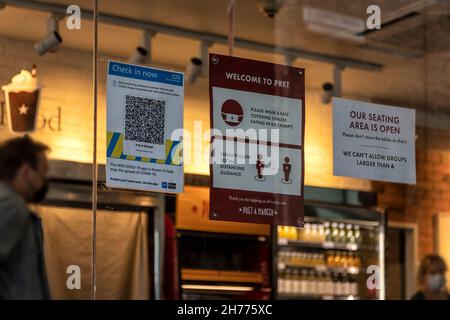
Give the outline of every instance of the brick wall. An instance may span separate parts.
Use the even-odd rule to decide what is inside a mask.
[[[417,223],[419,232],[419,258],[426,254],[435,251],[434,242],[433,217],[440,212],[450,212],[450,131],[446,130],[418,128],[417,132],[418,136],[416,143],[417,184],[415,186],[386,183],[373,183],[374,190],[378,192],[378,202],[379,206],[388,209],[389,219],[391,220]]]

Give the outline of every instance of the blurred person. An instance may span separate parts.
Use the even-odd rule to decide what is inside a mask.
[[[441,256],[434,254],[426,255],[421,262],[418,273],[418,279],[419,291],[410,299],[415,300],[450,300],[450,296],[446,287],[446,278],[445,274],[448,269],[444,260]]]
[[[0,299],[15,299],[38,300],[50,298],[43,251],[43,232],[40,218],[28,208],[28,204],[41,202],[44,198],[48,187],[46,175],[48,170],[47,154],[49,147],[33,140],[28,136],[8,140],[0,144]]]

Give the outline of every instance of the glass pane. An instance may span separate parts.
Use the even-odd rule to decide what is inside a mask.
[[[450,127],[449,94],[450,5],[444,1],[389,0],[319,0],[235,1],[235,17],[229,9],[230,0],[203,1],[199,0],[111,0],[99,1],[98,50],[98,130],[96,155],[98,162],[98,206],[96,230],[96,290],[98,299],[268,299],[408,299],[413,292],[418,292],[415,298],[446,297],[445,287],[430,288],[433,266],[443,275],[443,261],[434,252],[449,258],[449,244],[441,240],[447,229],[441,221],[450,210]],[[94,134],[93,79],[93,0],[47,0],[45,5],[29,1],[7,1],[0,8],[0,145],[0,210],[8,218],[0,219],[0,249],[5,242],[5,253],[0,250],[0,262],[8,270],[23,270],[10,252],[17,243],[34,248],[29,269],[34,279],[16,293],[0,291],[0,298],[49,298],[46,288],[48,282],[53,299],[91,299],[93,291],[92,180]],[[235,57],[297,67],[305,70],[304,216],[305,228],[210,220],[210,103],[209,54],[229,55],[231,49]],[[124,153],[124,132],[107,131],[107,89],[131,83],[107,83],[108,62],[111,61],[184,73],[183,145],[185,188],[181,194],[106,187],[107,154],[130,161],[132,167],[155,159]],[[351,100],[359,108],[367,105],[373,117],[398,107],[415,111],[414,124],[389,123],[389,128],[411,131],[408,149],[397,135],[384,135],[366,130],[364,125],[384,122],[359,119],[357,133],[366,139],[379,137],[377,144],[359,143],[350,150],[368,147],[365,162],[348,156],[348,174],[338,174],[336,156],[340,147],[334,134],[336,98]],[[129,132],[143,132],[151,141],[161,140],[162,113],[142,113]],[[165,104],[137,85],[133,101],[140,101],[139,110],[160,109]],[[19,241],[14,226],[23,216],[30,231]],[[26,209],[42,194],[46,174],[50,185],[45,200],[30,207],[41,220]],[[407,148],[410,152],[406,161],[412,168],[399,175],[397,169]],[[6,278],[14,287],[24,274],[0,273],[0,279]],[[25,135],[50,147],[48,169],[42,154],[44,147],[29,140]],[[144,179],[147,185],[170,184],[150,177]],[[227,199],[212,200],[233,212]],[[247,183],[236,183],[232,190],[248,190]],[[167,162],[172,149],[159,146]],[[124,97],[114,98],[115,103],[127,105]],[[253,108],[261,107],[259,101],[250,99]],[[275,187],[266,197],[276,198]],[[366,176],[382,167],[373,177]],[[398,229],[386,228],[391,225],[402,226]],[[393,137],[391,145],[382,144]],[[233,112],[227,121],[235,121]]]

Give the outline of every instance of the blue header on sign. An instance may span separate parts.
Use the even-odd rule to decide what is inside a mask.
[[[181,73],[173,72],[157,69],[128,64],[121,63],[110,61],[109,66],[108,74],[113,75],[124,77],[150,81],[179,86],[183,86],[183,74]]]

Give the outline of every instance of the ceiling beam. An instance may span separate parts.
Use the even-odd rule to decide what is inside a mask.
[[[240,48],[263,52],[272,53],[310,60],[323,62],[346,67],[374,71],[380,71],[383,66],[377,63],[326,54],[305,50],[275,46],[270,44],[239,38],[235,38],[235,46]],[[158,33],[201,41],[226,45],[228,40],[226,36],[218,34],[203,32],[157,23],[123,17],[109,14],[99,13],[99,21],[103,23],[137,29],[146,30]],[[66,15],[66,6],[46,3],[32,0],[0,0],[0,2],[11,6],[56,14]],[[81,19],[93,20],[93,11],[82,9]]]

